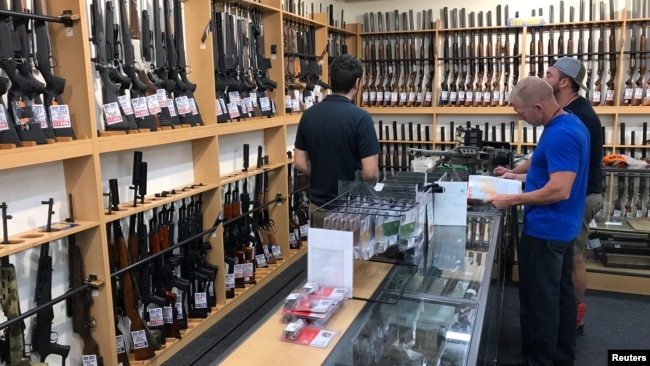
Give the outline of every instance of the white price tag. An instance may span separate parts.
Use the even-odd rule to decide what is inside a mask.
[[[464,102],[465,101],[466,93],[465,91],[458,91],[458,96],[457,100],[460,102]]]
[[[292,99],[296,99],[300,100],[301,98],[301,94],[300,90],[295,89],[294,91],[293,89],[294,94],[294,98]]]
[[[320,96],[321,94],[321,86],[319,85],[315,85],[313,90],[313,94],[317,96]]]
[[[634,91],[634,99],[638,100],[642,99],[643,95],[643,89],[641,88],[635,88]]]
[[[471,91],[467,91],[466,94],[466,101],[471,101],[469,102],[473,101],[474,93]]]
[[[449,102],[451,103],[455,103],[456,101],[457,96],[457,92],[455,91],[451,91],[449,94]]]
[[[432,100],[432,93],[430,92],[426,92],[425,95],[425,101],[427,102],[431,102]]]
[[[624,92],[624,99],[629,100],[633,98],[634,93],[634,89],[632,88],[626,88]]]
[[[613,101],[614,97],[614,90],[612,89],[610,89],[606,91],[606,101]]]
[[[194,298],[195,308],[200,309],[204,309],[208,307],[207,304],[207,296],[206,292],[198,292],[194,294]]]
[[[248,98],[244,98],[240,100],[239,106],[242,111],[243,114],[247,114],[250,112],[248,108],[247,99]]]
[[[400,102],[406,102],[407,100],[407,94],[406,92],[402,92],[400,93],[399,94]]]
[[[157,89],[156,93],[158,100],[159,104],[162,106],[166,105],[167,95],[166,90],[164,89]]]
[[[47,117],[44,105],[40,104],[32,104],[31,108],[32,112],[33,120],[38,122],[42,129],[43,128],[48,128],[47,121]]]
[[[368,102],[369,98],[369,93],[367,92],[363,92],[362,95],[362,102]]]
[[[275,245],[273,245],[271,249],[274,257],[276,258],[274,259],[281,259],[282,257],[281,249],[279,246]]]
[[[238,91],[232,91],[228,93],[229,102],[239,104],[240,102],[240,96]]]
[[[235,264],[234,267],[233,271],[234,273],[234,278],[243,278],[244,276],[244,271],[243,264]]]
[[[262,112],[266,112],[270,110],[271,109],[271,105],[270,100],[268,97],[263,97],[259,99],[260,108]]]
[[[239,110],[237,104],[233,103],[229,103],[227,104],[228,112],[231,118],[236,118],[240,117]]]
[[[52,121],[52,126],[54,129],[61,128],[71,128],[71,122],[68,105],[50,105],[50,113]]]
[[[175,306],[177,311],[177,319],[183,319],[184,315],[183,310],[183,299],[181,295],[179,294],[177,294]]]
[[[285,95],[285,108],[287,108],[287,109],[292,107],[292,97],[291,99],[290,95]]]
[[[117,354],[125,353],[126,352],[126,348],[123,335],[117,335],[116,338],[116,346]]]
[[[136,118],[143,118],[149,115],[149,110],[147,104],[147,99],[144,97],[140,97],[132,99],[132,103],[134,112]]]
[[[505,92],[504,95],[504,104],[509,104],[510,100],[510,92]]]
[[[376,95],[376,102],[380,103],[383,102],[384,94],[384,92],[377,92]]]
[[[298,112],[300,111],[300,106],[299,99],[292,99],[291,102],[291,107],[293,111]]]
[[[449,97],[449,93],[450,92],[442,90],[444,91],[441,91],[441,101],[447,101]]]
[[[187,97],[188,96],[181,96],[176,98],[175,97],[176,105],[178,110],[178,114],[183,115],[191,113],[192,111],[189,101]]]
[[[82,366],[98,366],[97,355],[82,355]]]
[[[148,309],[149,317],[150,318],[149,323],[150,326],[159,326],[164,324],[163,313],[163,309],[159,307],[156,308]]]
[[[305,109],[307,109],[313,106],[314,102],[313,101],[313,97],[311,96],[309,96],[305,98]]]
[[[480,92],[478,92],[474,94],[475,100],[474,98],[474,102],[479,103],[480,103],[482,98],[482,93]]]
[[[261,267],[265,267],[268,265],[266,259],[266,257],[264,253],[263,253],[255,256],[258,268]]]
[[[225,283],[225,287],[229,289],[234,288],[235,288],[235,275],[232,273],[225,275],[226,279]]]
[[[120,95],[122,96],[118,96],[118,101],[122,110],[125,115],[130,115],[134,114],[134,113],[129,95]]]
[[[188,98],[188,101],[190,105],[190,110],[191,108],[192,115],[198,115],[198,109],[194,98]]]
[[[500,101],[501,94],[500,91],[494,91],[492,95],[492,100],[497,101],[497,102]]]
[[[252,263],[244,263],[243,266],[243,273],[245,278],[252,277],[254,274],[254,264]]]
[[[9,129],[8,120],[5,107],[3,106],[5,105],[0,104],[0,131],[7,130]]]
[[[601,101],[601,92],[599,91],[593,90],[591,94],[593,99],[592,98],[592,103],[599,104]]]
[[[159,103],[157,95],[151,95],[147,97],[146,96],[147,105],[149,112],[153,115],[160,113],[161,111],[160,103]]]
[[[486,91],[486,92],[483,93],[483,102],[485,103],[489,103],[491,100],[491,93]]]
[[[301,238],[307,237],[308,233],[309,225],[305,224],[300,226],[300,234]]]
[[[173,99],[167,99],[167,105],[169,112],[170,116],[174,117],[177,116],[176,110],[174,106],[174,102]]]
[[[391,99],[391,92],[389,91],[385,91],[384,94],[383,100],[389,102]]]
[[[166,306],[162,308],[163,314],[163,320],[164,324],[173,324],[173,308],[170,306]]]
[[[415,92],[409,92],[408,97],[408,101],[411,102],[415,102],[416,94]]]
[[[390,101],[393,102],[398,102],[399,96],[397,92],[391,92],[391,96]]]
[[[117,102],[112,102],[114,103],[104,104],[103,107],[104,113],[107,125],[111,125],[123,122],[122,116],[120,112],[119,107]]]
[[[132,331],[131,334],[134,349],[139,349],[148,347],[148,343],[146,335],[144,328],[143,330],[136,331]]]

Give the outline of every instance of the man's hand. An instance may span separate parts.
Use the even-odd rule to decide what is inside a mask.
[[[497,194],[482,201],[485,203],[492,204],[496,208],[500,210],[506,209],[516,204],[513,199],[518,195],[506,194]]]
[[[500,177],[505,174],[508,173],[512,173],[512,170],[506,168],[502,166],[497,166],[497,167],[493,169],[493,172],[494,176]],[[507,178],[505,179],[509,179],[511,178]]]

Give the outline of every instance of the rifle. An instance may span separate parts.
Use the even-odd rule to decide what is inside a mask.
[[[134,119],[128,119],[119,103],[118,94],[121,87],[115,84],[110,75],[113,69],[108,62],[107,45],[109,41],[106,35],[101,9],[101,5],[98,0],[94,0],[91,4],[92,41],[95,46],[96,50],[94,62],[102,84],[102,97],[105,127],[106,130],[118,130],[125,131],[136,130],[138,127]],[[114,41],[111,38],[110,42]]]
[[[173,11],[174,27],[172,28],[169,20],[168,11],[165,12],[166,18],[166,26],[167,32],[166,37],[168,44],[167,43],[168,58],[176,58],[176,60],[169,65],[172,68],[176,67],[176,70],[172,70],[172,76],[176,81],[177,88],[174,93],[181,118],[185,122],[191,125],[203,125],[202,118],[194,96],[197,85],[188,79],[188,68],[185,51],[183,15],[181,8],[180,0],[173,0]],[[173,41],[171,40],[172,36],[172,29],[174,30]],[[166,6],[168,0],[164,0]],[[249,61],[251,57],[244,59]],[[175,76],[173,71],[177,71]],[[188,112],[184,114],[181,112]]]
[[[510,90],[509,86],[510,72],[510,61],[511,63],[510,52],[509,30],[510,29],[506,28],[505,33],[505,42],[503,48],[503,64],[504,62],[503,73],[504,77],[503,84],[503,99],[500,105],[505,106],[509,104]],[[515,65],[515,69],[519,67],[519,65]]]
[[[452,51],[452,73],[451,80],[449,83],[449,101],[448,105],[453,106],[457,103],[457,81],[459,74],[459,57],[458,32],[454,32],[453,38]],[[457,21],[457,10],[458,9],[454,8],[451,13],[451,26],[454,30],[458,28]]]
[[[537,46],[538,57],[537,58],[537,75],[540,79],[544,77],[544,59],[542,55],[543,53],[543,32],[540,28],[539,33],[539,38]],[[539,8],[539,16],[542,17],[542,8]]]
[[[558,42],[557,40],[558,58],[568,54],[572,48],[569,48],[569,52],[565,53],[564,46],[564,37],[563,39],[564,29],[563,25],[564,23],[564,1],[562,0],[560,2],[560,13],[559,11],[560,23],[561,25],[559,29]],[[573,23],[573,16],[574,10],[573,6],[570,6],[570,13],[569,18],[570,23]],[[572,28],[569,28],[569,32],[570,36],[573,33]],[[549,66],[553,64],[550,61]],[[553,12],[551,10],[551,15]]]
[[[66,80],[53,74],[50,62],[51,53],[50,48],[50,42],[46,24],[44,20],[38,19],[33,19],[33,31],[35,34],[36,50],[34,56],[35,66],[39,71],[45,81],[44,103],[49,120],[52,125],[53,132],[56,137],[69,137],[75,139],[76,137],[71,125],[69,113],[66,106],[63,102],[61,95],[64,91]],[[39,15],[44,15],[43,4],[44,0],[33,0],[33,6],[34,14]],[[59,118],[53,119],[53,110],[55,115],[63,113],[64,118]]]
[[[40,105],[36,99],[39,93],[44,91],[43,84],[32,77],[25,76],[23,72],[19,72],[19,68],[24,69],[29,72],[29,66],[15,55],[15,50],[19,51],[22,46],[17,34],[20,29],[26,31],[26,26],[10,28],[11,20],[7,18],[0,22],[0,67],[4,70],[11,82],[7,99],[10,114],[13,118],[16,131],[21,141],[31,141],[38,144],[43,144],[47,143],[46,137],[53,138],[51,131],[47,131],[49,127],[44,119],[38,119],[32,109],[32,105]],[[8,10],[5,2],[0,0],[0,10]]]
[[[371,76],[370,67],[371,69],[370,58],[370,54],[369,37],[365,36],[363,39],[364,43],[363,50],[364,48],[364,83],[362,87],[362,97],[361,106],[366,108],[369,104],[369,84]],[[368,13],[363,13],[363,30],[365,34],[369,32],[369,17]]]
[[[49,254],[49,242],[40,245],[40,254],[37,273],[34,304],[38,307],[44,306],[41,310],[38,311],[35,319],[34,328],[32,332],[31,344],[32,352],[39,353],[41,362],[45,362],[46,357],[51,354],[55,354],[60,356],[64,365],[70,350],[70,346],[65,346],[55,342],[51,342],[50,337],[52,333],[52,322],[54,318],[53,306],[45,306],[44,305],[52,300],[52,258]],[[48,216],[46,228],[46,232],[51,232],[52,215],[54,214],[53,207],[54,200],[51,198],[47,201],[42,201],[41,204],[48,204]]]
[[[594,83],[594,89],[593,94],[592,105],[596,106],[601,104],[602,80],[604,73],[604,57],[605,59],[604,50],[604,39],[605,35],[604,24],[600,24],[600,34],[598,42],[597,69],[597,77]],[[601,20],[604,20],[604,3],[601,3]]]
[[[555,27],[554,20],[554,6],[550,5],[549,19],[552,26],[549,31],[549,37],[547,45],[547,63],[549,67],[554,64],[554,25]],[[542,73],[540,77],[543,77],[544,71],[542,68]],[[558,53],[559,55],[559,48]],[[560,33],[561,35],[561,30]]]
[[[441,83],[441,94],[439,102],[439,106],[443,106],[447,104],[449,99],[449,85],[448,81],[450,72],[449,47],[450,47],[449,40],[449,32],[445,31],[445,36],[443,48],[443,58],[444,68],[443,77]],[[447,7],[443,7],[443,25],[444,29],[449,29],[448,9]]]
[[[394,172],[398,172],[401,168],[399,160],[399,149],[397,129],[397,122],[393,121],[392,127],[393,135],[393,142],[394,140],[392,155],[392,162],[393,170]]]
[[[140,79],[144,74],[139,74],[135,66],[135,59],[131,36],[132,32],[127,25],[127,19],[126,6],[123,0],[118,0],[119,4],[120,18],[120,30],[122,49],[122,57],[120,61],[122,68],[129,79],[131,88],[130,91],[130,98],[125,96],[121,96],[122,100],[129,98],[133,106],[132,111],[136,120],[138,127],[152,131],[156,131],[159,125],[159,121],[157,115],[152,115],[149,110],[146,97],[148,86],[146,82],[152,83],[147,79],[145,83]],[[134,15],[132,8],[131,20],[137,22],[137,10]]]
[[[614,4],[610,1],[610,20],[612,21],[610,27],[610,32],[608,45],[609,51],[609,78],[606,84],[606,94],[605,105],[609,106],[614,105],[615,91],[615,81],[617,69],[616,62],[616,56],[617,52],[616,43],[616,38],[615,34],[616,28],[614,21]],[[604,2],[601,2],[601,6],[604,6]]]
[[[370,11],[370,23],[369,23],[371,35],[370,55],[371,71],[370,76],[371,78],[369,88],[369,105],[373,107],[376,103],[376,98],[377,90],[376,88],[377,70],[376,49],[374,31],[375,33],[375,24],[374,13]]]
[[[482,106],[489,106],[491,103],[492,91],[491,93],[492,85],[492,80],[494,76],[494,56],[492,38],[492,20],[491,11],[487,11],[487,24],[488,28],[487,35],[486,54],[487,68],[487,75],[485,81],[485,86],[482,101]]]
[[[433,90],[434,68],[435,62],[434,64],[435,51],[434,47],[435,41],[433,32],[429,32],[429,38],[428,53],[429,73],[427,78],[426,91],[424,96],[424,100],[422,104],[424,107],[428,107],[432,106],[433,100]],[[432,11],[430,8],[427,13],[427,17],[429,20],[430,29],[433,30],[434,26]]]
[[[645,217],[644,212],[648,191],[647,193],[648,188],[647,183],[647,178],[643,176],[639,176],[639,188],[637,192],[635,212],[634,216],[640,218]]]
[[[408,171],[408,167],[407,146],[405,142],[407,139],[406,140],[405,124],[401,122],[400,126],[401,132],[402,149],[402,153],[400,157],[400,165],[401,171]]]
[[[411,70],[410,81],[407,100],[407,107],[411,107],[416,105],[416,90],[415,85],[417,77],[417,58],[415,42],[414,25],[413,11],[412,8],[409,12],[409,29],[411,32],[409,50],[410,48],[410,54]]]
[[[405,33],[403,40],[402,47],[402,62],[404,71],[402,77],[402,82],[400,86],[400,90],[399,97],[398,106],[406,106],[408,97],[408,82],[410,74],[410,66],[408,60],[408,53],[409,51],[407,43],[408,43],[408,37]],[[404,31],[408,30],[408,26],[407,13],[403,13],[402,24],[402,28]]]
[[[634,90],[635,84],[633,80],[636,70],[636,56],[637,58],[636,49],[636,23],[633,23],[631,32],[629,58],[628,78],[625,82],[626,87],[624,92],[623,103],[625,105],[632,105],[634,97]]]
[[[469,20],[469,24],[471,29],[470,33],[469,46],[469,59],[470,57],[469,65],[468,76],[466,80],[466,90],[465,101],[464,106],[472,106],[474,98],[473,87],[473,81],[475,77],[476,63],[475,31],[475,13],[470,11]]]
[[[479,30],[478,37],[479,41],[477,46],[478,62],[478,69],[477,76],[475,81],[474,96],[473,106],[480,106],[483,96],[482,83],[485,73],[485,58],[483,40],[483,36],[482,31]],[[479,28],[483,28],[483,12],[478,12],[478,24]]]
[[[384,46],[383,31],[384,33],[383,24],[383,17],[380,11],[377,15],[378,15],[379,40],[378,52],[379,78],[377,82],[376,103],[375,105],[379,107],[383,106],[385,92],[384,87],[384,82],[386,70],[385,69],[385,61]]]
[[[390,12],[386,12],[385,17],[386,29],[388,33],[387,40],[385,48],[387,77],[386,78],[386,82],[384,86],[383,106],[387,107],[391,105],[392,91],[392,81],[394,74],[394,70],[392,48],[390,36],[391,31],[390,22]],[[380,132],[381,134],[381,127]]]
[[[519,72],[521,65],[521,57],[519,51],[519,32],[518,28],[515,28],[514,42],[513,49],[514,62],[513,67],[513,75],[512,82],[513,88],[517,84],[519,76]],[[511,104],[510,98],[508,93],[507,99],[508,97],[508,103]],[[517,18],[519,14],[518,12],[515,12],[515,17]]]
[[[497,33],[496,43],[495,60],[495,76],[494,80],[492,84],[492,99],[490,105],[495,106],[501,105],[501,99],[500,84],[503,71],[503,66],[502,66],[504,54],[503,46],[502,45],[501,33],[500,29]],[[500,8],[497,8],[497,19],[501,19],[500,12]]]
[[[386,153],[384,157],[385,161],[384,165],[386,174],[388,177],[391,173],[392,166],[391,162],[391,158],[390,143],[386,142],[385,145],[386,149]],[[389,140],[389,126],[385,126],[385,135],[387,140]]]
[[[632,105],[637,106],[641,105],[644,99],[643,96],[643,83],[645,75],[647,69],[646,60],[646,44],[647,40],[646,39],[645,26],[644,22],[641,22],[641,34],[639,38],[639,75],[635,82],[635,88],[633,98]]]
[[[270,79],[268,72],[272,65],[269,58],[264,57],[263,34],[263,30],[261,22],[261,11],[257,9],[252,9],[252,21],[249,30],[249,35],[253,34],[251,45],[251,53],[256,54],[252,58],[252,73],[257,85],[257,96],[260,107],[261,114],[270,118],[274,115],[276,109],[274,101],[271,98],[271,92],[277,88],[277,82]]]
[[[131,39],[140,40],[141,38],[140,28],[138,16],[138,0],[129,0],[129,12],[130,18],[128,22],[129,26],[130,34]],[[127,22],[122,23],[127,25]]]
[[[417,84],[416,96],[416,100],[415,107],[424,106],[425,88],[424,82],[425,62],[424,64],[425,56],[425,37],[422,33],[419,54],[420,65],[419,63],[419,74]],[[422,30],[427,29],[427,15],[423,10],[422,17]]]
[[[461,70],[460,75],[457,81],[458,95],[456,103],[457,106],[462,106],[465,104],[466,96],[466,91],[465,82],[467,77],[468,71],[467,49],[466,38],[466,33],[462,32],[461,36],[460,52],[461,66]],[[460,14],[460,26],[462,30],[466,28],[465,20],[466,18],[465,13],[465,9],[461,7]]]

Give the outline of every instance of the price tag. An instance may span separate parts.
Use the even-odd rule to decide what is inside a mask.
[[[497,102],[501,99],[501,95],[500,91],[494,91],[492,95],[492,100],[497,101]]]
[[[285,95],[285,108],[288,109],[292,107],[292,97],[291,99],[290,95]]]
[[[42,129],[43,128],[48,128],[46,111],[45,110],[44,105],[40,104],[32,104],[31,109],[32,107],[32,116],[34,121],[38,122]]]
[[[244,263],[243,266],[243,273],[245,278],[252,277],[254,274],[254,264],[252,263]]]
[[[164,89],[157,89],[156,93],[158,100],[159,104],[162,106],[166,105],[167,95],[166,90]]]
[[[82,366],[98,366],[97,355],[82,355]]]
[[[398,99],[399,97],[397,92],[391,92],[391,102],[398,102]]]
[[[614,97],[614,90],[612,89],[610,89],[606,91],[606,101],[613,101]]]
[[[430,92],[426,92],[425,95],[425,101],[427,102],[431,102],[432,100],[432,93]]]
[[[415,92],[409,92],[408,97],[408,101],[411,102],[415,102],[416,94]]]
[[[368,102],[369,98],[369,93],[367,92],[363,92],[362,95],[362,101],[364,102]]]
[[[131,102],[130,97],[127,95],[120,95],[122,96],[118,96],[118,101],[122,110],[125,115],[133,115],[134,113]]]
[[[489,92],[484,92],[483,95],[483,102],[485,103],[489,103],[491,100],[491,93]]]
[[[441,92],[441,101],[448,101],[449,96],[449,92],[444,90],[442,91]]]
[[[256,107],[256,103],[255,98],[251,97],[247,97],[249,98],[246,98],[246,106],[249,112],[253,112],[253,108],[254,104]]]
[[[634,99],[639,100],[643,98],[643,89],[641,88],[635,88],[634,91]]]
[[[374,187],[375,191],[379,191],[378,192],[383,190],[384,184],[385,183],[380,182],[378,183],[376,183]]]
[[[132,331],[131,333],[131,337],[133,342],[133,348],[135,349],[139,349],[148,347],[148,343],[146,335],[144,328],[143,330],[136,331]]]
[[[291,232],[290,231],[289,236],[290,234],[289,239],[290,248],[294,248],[297,246],[297,242],[296,235],[293,233],[295,232]]]
[[[452,90],[449,94],[449,102],[451,103],[455,103],[456,101],[457,96],[457,92],[453,91]]]
[[[384,92],[377,92],[376,95],[376,102],[381,103],[379,102],[383,102],[384,94]]]
[[[170,306],[166,306],[162,308],[163,318],[164,325],[165,324],[173,324],[173,308]]]
[[[371,91],[370,94],[370,101],[371,103],[376,101],[376,97],[377,93],[375,91]]]
[[[308,233],[308,231],[309,225],[305,224],[300,226],[300,234],[301,238],[307,237]]]
[[[635,211],[635,215],[634,217],[642,218],[643,216],[643,210],[637,210]]]
[[[504,104],[507,105],[510,103],[510,99],[509,101],[510,96],[510,92],[504,92]]]
[[[114,103],[104,104],[103,107],[106,123],[107,125],[111,125],[123,122],[122,116],[120,112],[119,107],[117,102],[112,102]]]
[[[475,96],[474,102],[479,103],[481,102],[482,94],[481,92],[477,92],[476,94],[475,92],[474,98]]]
[[[406,92],[402,92],[400,93],[399,94],[400,102],[406,102],[407,100],[407,94]]]
[[[198,109],[194,98],[188,98],[188,101],[190,105],[190,110],[191,108],[192,115],[198,115]]]
[[[233,273],[234,271],[234,278],[243,278],[244,276],[244,271],[243,264],[236,264],[235,263]]]
[[[239,104],[240,102],[240,96],[238,91],[232,91],[228,93],[229,102]]]
[[[600,104],[601,100],[601,92],[599,91],[595,91],[595,90],[590,94],[593,96],[592,103],[599,104]]]
[[[321,92],[321,86],[319,85],[315,85],[313,90],[313,94],[316,96],[320,97],[322,93]]]
[[[613,217],[620,217],[621,215],[621,210],[614,210],[612,214]]]
[[[126,349],[123,335],[117,335],[116,338],[116,349],[118,354],[125,353],[126,351]]]
[[[314,103],[313,98],[312,96],[309,96],[305,98],[305,109],[307,109],[313,106]]]
[[[260,107],[260,108],[262,112],[266,112],[270,110],[271,109],[271,105],[270,100],[268,97],[263,97],[259,99]]]
[[[459,102],[463,102],[465,101],[465,97],[466,93],[465,91],[458,91],[458,100]]]
[[[634,93],[634,89],[632,88],[626,88],[624,92],[624,99],[627,100],[631,100],[633,97]]]
[[[234,103],[228,103],[227,105],[229,116],[232,118],[236,118],[240,117],[239,110],[238,106]]]
[[[140,97],[132,99],[132,103],[134,112],[136,118],[143,118],[149,115],[149,110],[147,106],[147,99],[144,97]]]
[[[183,300],[181,295],[179,294],[177,294],[175,305],[177,312],[177,319],[183,319],[184,316],[183,311]]]
[[[255,256],[258,268],[262,267],[266,267],[268,265],[266,259],[266,257],[264,253],[263,253]]]
[[[384,94],[384,98],[383,96],[384,101],[388,101],[387,102],[391,100],[391,92],[389,91],[385,91]]]
[[[247,99],[249,98],[245,98],[241,99],[239,106],[242,111],[243,114],[249,114],[250,110],[248,108]]]
[[[224,275],[226,276],[225,284],[226,288],[231,289],[231,288],[235,288],[235,275],[232,273]]]
[[[52,124],[53,129],[61,128],[71,128],[71,122],[70,118],[68,105],[50,105],[50,113]]]
[[[195,308],[200,309],[204,309],[208,307],[207,304],[207,296],[206,292],[198,292],[194,294],[194,300]]]
[[[146,96],[147,105],[150,113],[153,115],[160,113],[161,111],[160,103],[159,103],[157,95],[151,95],[147,97]]]
[[[281,259],[282,257],[281,249],[279,246],[275,245],[273,245],[271,249],[274,257],[276,258],[274,259]]]
[[[589,239],[587,243],[587,249],[591,250],[597,248],[601,247],[601,243],[599,238],[597,237],[593,239]]]
[[[292,99],[291,102],[291,107],[293,111],[298,112],[300,111],[300,104],[298,99]]]
[[[299,90],[295,89],[294,91],[293,89],[294,94],[294,98],[292,99],[296,99],[300,100],[302,99],[301,96],[301,92]]]
[[[148,309],[149,317],[150,318],[149,323],[150,326],[159,326],[164,324],[163,313],[163,309],[159,307],[156,308]]]
[[[5,105],[0,104],[0,131],[8,130],[9,129],[8,120],[5,107],[3,106]]]
[[[210,282],[208,285],[208,294],[211,298],[212,297],[215,295],[214,292],[214,282]]]
[[[467,91],[466,94],[466,101],[471,101],[469,102],[473,101],[474,93],[471,91]]]
[[[176,98],[175,97],[176,105],[178,110],[178,114],[183,115],[188,114],[192,112],[190,104],[188,99],[187,96],[181,96]]]
[[[167,105],[169,112],[170,116],[173,117],[177,116],[176,110],[174,106],[174,102],[173,99],[167,99]]]

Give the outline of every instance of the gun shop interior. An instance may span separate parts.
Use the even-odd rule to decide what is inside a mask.
[[[546,0],[533,3],[459,0],[452,6],[441,1],[329,0],[0,0],[0,176],[3,241],[0,245],[0,364],[99,365],[268,365],[501,364],[499,333],[505,327],[503,294],[520,285],[517,246],[528,222],[523,204],[500,210],[483,199],[502,193],[517,194],[526,188],[510,179],[527,168],[552,131],[546,123],[531,123],[523,119],[518,84],[541,78],[551,84],[559,110],[525,115],[532,121],[552,119],[563,109],[586,121],[591,140],[588,190],[594,187],[602,201],[585,225],[583,264],[587,295],[650,297],[650,135],[650,67],[646,63],[650,25],[650,0]],[[266,344],[264,352],[250,351]]]

